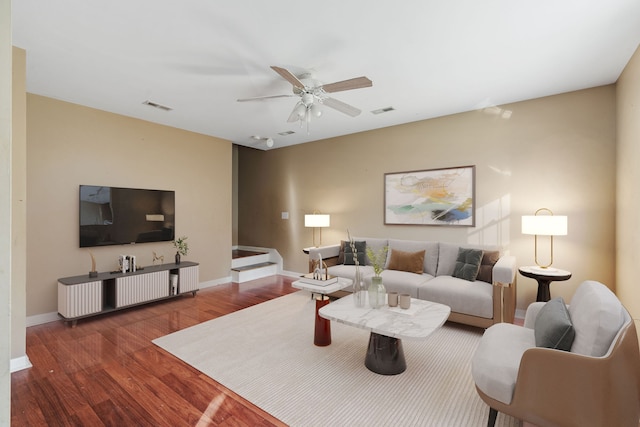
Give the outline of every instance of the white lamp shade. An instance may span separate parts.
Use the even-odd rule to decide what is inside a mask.
[[[305,227],[330,227],[330,214],[306,214],[305,217]]]
[[[525,216],[522,216],[522,233],[530,235],[545,235],[549,236],[562,235],[567,235],[568,226],[567,223],[567,216],[553,215],[529,215]]]

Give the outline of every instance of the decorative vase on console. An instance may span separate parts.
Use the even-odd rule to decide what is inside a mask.
[[[186,241],[188,237],[184,236],[183,236],[173,241],[173,245],[177,250],[175,257],[175,262],[176,264],[180,264],[182,255],[187,255],[189,248],[188,249],[188,244]]]
[[[368,291],[369,301],[369,305],[373,308],[378,308],[383,307],[386,303],[386,290],[382,282],[381,272],[383,272],[388,250],[388,246],[384,246],[383,248],[375,252],[369,247],[366,248],[367,255],[373,267],[375,275],[371,279],[372,281]]]

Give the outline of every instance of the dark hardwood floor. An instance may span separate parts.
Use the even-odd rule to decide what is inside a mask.
[[[297,291],[291,287],[292,278],[276,276],[241,284],[231,283],[202,290],[194,297],[190,295],[79,321],[74,329],[61,321],[27,328],[27,354],[34,367],[12,374],[11,417],[13,426],[269,426],[286,425],[275,418],[153,344],[153,339],[270,299]]]

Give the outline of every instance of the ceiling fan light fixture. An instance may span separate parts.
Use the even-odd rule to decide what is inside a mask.
[[[299,119],[303,119],[305,117],[307,108],[306,107],[303,103],[298,103],[294,111],[296,115],[297,115]]]
[[[310,112],[314,117],[318,118],[322,115],[322,111],[318,105],[317,104],[313,104],[310,108]]]

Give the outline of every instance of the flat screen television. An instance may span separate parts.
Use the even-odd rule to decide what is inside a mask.
[[[80,185],[79,192],[79,241],[80,247],[89,247],[138,243],[171,241],[175,239],[175,191],[138,189],[87,185]]]

